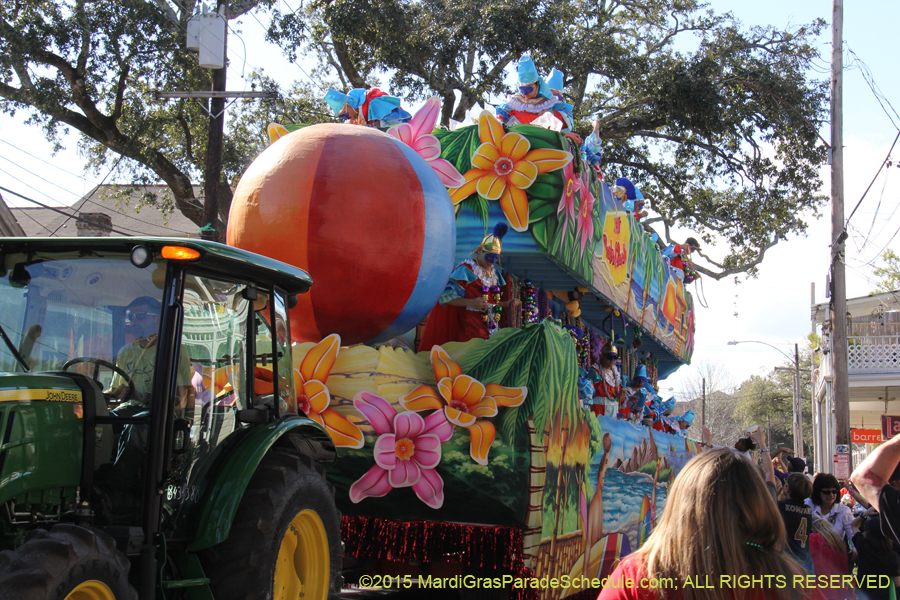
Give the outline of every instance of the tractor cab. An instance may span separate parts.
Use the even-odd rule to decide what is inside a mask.
[[[241,519],[241,497],[267,463],[293,459],[321,480],[321,464],[333,461],[334,447],[321,427],[297,413],[288,310],[312,282],[304,272],[274,260],[213,243],[188,240],[119,238],[29,239],[0,240],[0,547],[22,552],[35,535],[91,535],[96,547],[111,539],[118,559],[124,556],[133,567],[124,584],[136,587],[142,600],[174,587],[228,588],[205,571],[218,569],[217,559],[236,519]],[[328,549],[336,543],[336,513],[329,494],[317,522],[326,566],[340,557]],[[299,565],[281,578],[293,581],[314,578]],[[322,599],[335,582],[329,567],[319,583]],[[271,586],[278,577],[272,560],[259,574]],[[0,559],[0,589],[12,577]],[[86,592],[76,587],[60,597]],[[108,585],[112,597],[120,596],[113,584]],[[328,489],[323,479],[313,486]]]

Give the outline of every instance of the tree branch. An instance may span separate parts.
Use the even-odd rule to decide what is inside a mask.
[[[746,272],[757,266],[763,261],[766,251],[777,244],[777,235],[772,241],[759,248],[757,256],[750,261],[734,267],[727,267],[714,261],[698,250],[697,253],[705,259],[717,267],[723,270],[718,273],[715,273],[704,267],[694,265],[698,271],[716,280],[720,280],[731,275]]]
[[[367,84],[365,80],[359,73],[352,59],[348,46],[341,40],[333,39],[332,41],[338,61],[343,71],[347,76],[351,84],[355,88],[366,88]]]

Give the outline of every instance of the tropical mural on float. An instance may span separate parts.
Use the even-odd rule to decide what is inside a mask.
[[[298,406],[327,430],[338,448],[339,458],[327,473],[335,488],[338,507],[345,515],[374,516],[387,519],[485,523],[525,528],[525,564],[538,576],[583,575],[592,578],[610,573],[615,561],[644,543],[664,505],[668,485],[697,449],[691,440],[583,411],[576,393],[578,371],[575,345],[569,333],[549,320],[519,329],[502,329],[490,339],[448,344],[420,353],[389,347],[341,346],[338,336],[330,336],[316,344],[296,344],[293,351],[298,389]],[[560,597],[561,590],[545,590],[545,598]]]

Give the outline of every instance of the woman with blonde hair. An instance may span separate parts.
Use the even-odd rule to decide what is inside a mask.
[[[809,539],[809,548],[813,561],[816,576],[849,575],[848,566],[847,547],[838,531],[824,518],[815,518],[812,523]],[[857,598],[852,587],[829,586],[823,589],[823,594],[830,600],[847,600]]]
[[[758,467],[731,449],[717,449],[697,455],[683,468],[672,485],[661,520],[642,548],[625,558],[609,578],[599,596],[600,600],[636,599],[643,600],[786,600],[794,598],[823,599],[821,592],[794,586],[795,577],[806,579],[806,571],[785,553],[785,525]]]

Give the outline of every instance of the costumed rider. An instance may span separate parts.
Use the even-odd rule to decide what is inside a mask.
[[[653,420],[652,427],[657,430],[667,433],[675,433],[680,430],[671,418],[671,414],[674,409],[675,401],[674,397],[664,401],[654,390],[652,393],[648,392],[650,397],[649,406]]]
[[[571,105],[563,102],[561,91],[564,85],[562,72],[554,69],[547,81],[540,77],[530,56],[523,56],[519,61],[517,67],[519,86],[519,92],[508,96],[506,102],[496,108],[497,117],[508,127],[521,124],[533,124],[564,133],[570,132],[574,122]]]
[[[632,211],[636,220],[639,221],[648,215],[647,211],[643,209],[646,201],[641,192],[628,178],[617,178],[614,185],[611,190],[614,197],[620,200],[625,206],[626,210]]]
[[[579,399],[583,406],[587,407],[591,404],[594,393],[594,384],[591,378],[594,374],[593,370],[586,369],[584,365],[579,362],[579,375],[577,381]],[[572,324],[568,324],[563,326],[570,334],[576,346],[576,352],[579,347],[580,343],[585,339],[585,335],[582,329]]]
[[[430,350],[433,346],[452,341],[464,342],[474,338],[488,339],[497,329],[501,309],[509,306],[509,300],[495,301],[499,291],[506,283],[498,267],[502,247],[501,240],[509,229],[505,222],[496,224],[492,233],[484,236],[473,253],[476,257],[464,261],[455,268],[437,306],[430,313],[419,349]]]
[[[600,137],[599,136],[599,129],[600,121],[596,119],[593,123],[593,132],[585,139],[581,149],[581,156],[583,161],[590,166],[593,170],[597,172],[598,176],[602,179],[602,175],[600,172],[600,167],[603,157]]]
[[[362,88],[356,88],[345,94],[332,89],[328,90],[324,98],[336,117],[352,124],[365,125],[382,129],[411,120],[411,114],[400,107],[400,99],[389,95],[377,88],[366,90]]]
[[[672,244],[662,251],[663,258],[668,260],[670,266],[674,268],[676,277],[682,280],[686,283],[690,283],[694,280],[699,278],[699,274],[694,269],[690,257],[691,253],[700,249],[699,244],[695,238],[689,236],[683,244]]]
[[[674,433],[683,437],[687,435],[687,430],[693,423],[695,416],[693,410],[688,410],[683,415],[672,417],[665,417],[673,429]]]
[[[626,398],[625,391],[622,386],[621,375],[616,363],[618,359],[618,352],[616,348],[611,342],[607,342],[602,348],[598,362],[593,368],[598,373],[594,387],[594,395],[591,410],[596,415],[603,415],[615,418]]]
[[[670,413],[674,406],[674,398],[664,402],[650,382],[649,378],[644,378],[643,383],[644,392],[646,392],[642,423],[659,431],[665,431],[665,426],[662,421],[663,414]],[[641,364],[639,368],[644,368]]]
[[[649,411],[647,406],[648,398],[648,392],[645,386],[650,382],[645,365],[639,364],[636,368],[633,376],[626,389],[626,401],[619,414],[623,418],[627,418],[633,421],[642,420]]]

